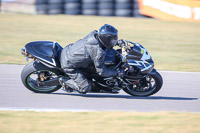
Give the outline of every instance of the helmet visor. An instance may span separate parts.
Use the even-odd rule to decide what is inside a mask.
[[[103,43],[104,46],[109,49],[113,48],[117,43],[118,39],[118,36],[117,35],[109,34],[104,34],[100,35],[100,38]]]

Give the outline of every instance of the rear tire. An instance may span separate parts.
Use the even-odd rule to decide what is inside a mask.
[[[163,80],[161,76],[157,71],[155,74],[149,74],[148,76],[154,80],[155,82],[155,84],[154,85],[150,85],[150,88],[145,91],[137,91],[137,89],[133,89],[133,87],[130,87],[123,89],[125,92],[133,96],[145,97],[148,96],[152,95],[158,92],[161,88],[163,84]],[[149,83],[151,84],[151,80]]]
[[[21,74],[21,78],[22,82],[27,89],[36,93],[51,93],[56,91],[60,89],[61,87],[61,85],[49,86],[37,86],[37,81],[32,78],[31,76],[34,75],[34,77],[37,77],[37,73],[40,72],[45,72],[50,73],[55,76],[58,77],[60,75],[61,75],[63,74],[59,71],[58,70],[49,68],[40,63],[34,62],[32,62],[28,64],[23,68],[23,70]]]

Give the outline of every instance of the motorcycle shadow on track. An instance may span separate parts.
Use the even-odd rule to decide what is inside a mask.
[[[135,97],[137,96],[133,97],[135,96],[124,95],[108,94],[93,94],[95,93],[91,94],[78,94],[72,93],[74,94],[70,93],[52,93],[50,94],[57,95],[61,95],[76,96],[88,98],[114,98],[118,99],[116,98],[123,99],[134,99],[149,100],[198,100],[198,98],[194,98],[180,97],[173,97],[157,96],[141,97]]]

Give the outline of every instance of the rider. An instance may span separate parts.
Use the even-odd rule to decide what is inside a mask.
[[[73,91],[73,90],[69,88],[72,88],[80,93],[84,94],[90,91],[91,89],[91,84],[88,80],[84,75],[82,71],[82,68],[88,68],[89,66],[93,66],[93,67],[100,76],[105,77],[110,77],[115,76],[118,74],[117,70],[112,70],[108,68],[104,65],[105,51],[107,49],[111,49],[117,44],[118,40],[118,30],[114,27],[110,25],[106,24],[105,24],[97,31],[95,30],[88,35],[82,39],[72,44],[70,44],[64,48],[61,54],[61,66],[65,73],[67,75],[71,78],[69,80],[61,77],[60,81],[66,91]]]

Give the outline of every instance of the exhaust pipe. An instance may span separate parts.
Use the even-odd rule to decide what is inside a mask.
[[[61,85],[59,81],[59,78],[55,78],[45,81],[40,82],[39,85],[44,86],[48,86]]]

